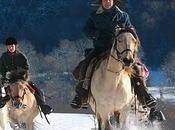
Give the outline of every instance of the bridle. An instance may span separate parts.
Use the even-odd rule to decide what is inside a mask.
[[[113,70],[107,69],[107,70],[113,73],[120,73],[125,67],[125,63],[123,61],[122,56],[125,52],[129,52],[133,53],[133,57],[134,60],[136,57],[136,53],[135,49],[134,52],[132,52],[132,50],[128,48],[127,47],[126,45],[126,49],[125,49],[121,52],[119,51],[117,45],[118,45],[117,40],[118,36],[123,33],[126,32],[128,32],[132,34],[136,40],[138,39],[137,34],[131,29],[127,28],[125,29],[121,29],[117,34],[117,35],[112,36],[114,37],[113,40],[114,38],[113,43],[114,41],[113,45],[114,43],[113,47],[114,45],[114,50],[115,50],[117,54],[117,58],[113,55],[110,53],[109,57],[113,58],[114,60],[121,63],[122,65],[122,69],[116,72],[112,71]]]
[[[18,109],[24,108],[27,106],[25,104],[21,103],[17,103],[17,99],[21,99],[23,103],[24,98],[26,94],[26,90],[24,88],[22,96],[19,95],[13,96],[10,95],[12,106],[17,108]]]

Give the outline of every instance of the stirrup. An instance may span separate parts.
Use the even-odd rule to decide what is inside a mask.
[[[70,104],[72,108],[77,109],[78,110],[79,108],[80,110],[82,106],[78,104],[74,103],[76,102],[71,102],[71,104]]]
[[[76,95],[72,101],[70,105],[71,105],[72,108],[77,109],[87,109],[88,107],[87,108],[88,103],[82,100],[84,99],[78,95]]]
[[[147,102],[143,104],[142,107],[145,108],[149,107],[150,108],[155,108],[156,104],[157,106],[157,101],[153,99],[149,99],[151,100],[145,101]]]
[[[155,107],[157,103],[156,100],[150,100],[146,102],[147,106],[150,108],[151,108]]]
[[[53,112],[53,108],[52,108],[48,105],[41,105],[43,106],[39,106],[41,107],[41,111],[46,115],[47,114],[49,114]]]
[[[84,109],[87,109],[88,107],[88,103],[83,103],[82,107],[80,108]]]
[[[71,105],[72,108],[77,109],[81,109],[82,103],[82,101],[80,100],[82,100],[80,96],[78,95],[76,95],[72,101],[70,105]]]

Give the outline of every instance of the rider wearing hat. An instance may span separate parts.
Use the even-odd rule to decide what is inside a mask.
[[[80,62],[79,66],[76,68],[80,68],[79,80],[79,84],[76,87],[76,94],[73,100],[72,101],[71,106],[76,109],[78,109],[82,108],[85,103],[86,105],[90,88],[84,88],[83,85],[84,80],[85,82],[85,77],[88,66],[92,58],[97,56],[112,47],[113,39],[115,32],[117,28],[133,28],[133,27],[130,21],[129,15],[125,12],[119,9],[120,8],[116,5],[118,1],[119,0],[100,0],[101,5],[100,6],[96,11],[92,13],[86,23],[84,28],[84,32],[85,34],[88,38],[93,40],[93,45],[94,47],[92,51],[88,54],[84,60]],[[148,93],[146,85],[144,78],[141,77],[143,76],[139,76],[139,69],[141,65],[142,67],[142,63],[138,62],[137,62],[133,64],[133,68],[135,71],[134,76],[131,77],[132,85],[134,88],[136,95],[140,98],[138,98],[141,103],[142,103],[143,107],[155,108],[156,102],[155,98]],[[76,72],[78,71],[73,71]]]
[[[1,57],[0,58],[0,73],[2,76],[1,81],[2,79],[2,83],[4,83],[6,79],[6,75],[8,71],[9,72],[14,71],[20,69],[24,70],[24,75],[25,75],[23,79],[27,81],[28,77],[29,65],[27,59],[22,53],[17,50],[17,46],[18,42],[17,42],[16,38],[12,37],[8,37],[6,40],[5,44],[7,48],[7,51],[3,53]],[[46,104],[43,97],[43,93],[30,81],[30,83],[28,80],[28,82],[33,89],[35,90],[35,94],[34,94],[38,104],[40,106],[41,110],[44,114],[48,114],[52,112],[53,110],[50,106],[46,105]],[[0,108],[4,107],[5,103],[10,100],[10,96],[8,95],[2,97],[2,89],[0,89]]]

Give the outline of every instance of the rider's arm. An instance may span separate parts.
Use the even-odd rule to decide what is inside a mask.
[[[29,69],[29,65],[26,57],[22,54],[20,56],[21,67],[20,65],[21,68],[26,70],[27,72]]]
[[[116,29],[119,25],[119,27],[126,28],[132,28],[133,26],[131,23],[130,18],[128,14],[129,13],[127,13],[123,11],[118,8],[116,8],[116,14],[114,18],[114,20],[118,21],[117,22]]]
[[[19,59],[17,60],[21,60],[19,62],[21,63],[18,69],[18,70],[22,72],[20,72],[21,74],[22,75],[23,75],[25,80],[28,80],[29,76],[29,65],[26,57],[21,53]]]
[[[87,21],[83,29],[83,31],[87,38],[92,39],[97,39],[99,35],[99,31],[95,26],[95,24],[91,16]]]
[[[2,77],[5,77],[6,73],[6,67],[4,62],[4,58],[3,54],[0,58],[0,75],[1,73]]]
[[[127,27],[128,28],[132,27],[132,26],[129,16],[126,12],[123,12],[122,15],[121,22],[123,27]]]

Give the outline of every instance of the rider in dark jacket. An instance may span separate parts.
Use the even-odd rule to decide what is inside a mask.
[[[6,73],[21,69],[24,71],[25,75],[24,80],[27,80],[28,78],[28,74],[29,66],[28,62],[26,58],[22,53],[17,50],[16,51],[17,44],[17,40],[15,38],[11,37],[10,37],[6,39],[6,43],[5,43],[7,47],[7,51],[3,53],[1,57],[0,58],[0,73],[2,76],[1,80],[3,81],[7,80],[6,77]],[[35,92],[35,94],[34,94],[38,104],[39,105],[41,109],[44,114],[48,114],[52,112],[53,110],[50,106],[46,105],[44,101],[42,92],[30,81],[29,84],[34,88]],[[2,94],[0,94],[0,108],[2,108],[6,103],[9,99],[9,96],[7,95],[4,97],[2,97]],[[3,91],[0,89],[1,90],[0,93]]]
[[[89,91],[89,88],[83,88],[83,81],[84,81],[87,68],[92,58],[98,56],[98,55],[112,47],[113,40],[114,34],[117,28],[131,28],[133,27],[130,21],[129,17],[127,13],[119,9],[116,5],[117,0],[103,0],[101,1],[101,5],[96,11],[91,14],[85,25],[84,30],[85,35],[90,39],[92,39],[94,48],[86,57],[81,63],[80,74],[80,81],[76,88],[76,94],[71,104],[72,107],[76,109],[80,109],[81,108],[83,104],[87,104],[88,95]],[[141,96],[140,97],[139,99],[143,106],[150,107],[150,108],[155,107],[156,103],[156,100],[147,92],[145,84],[143,78],[139,78],[139,76],[133,76],[132,78],[131,76],[132,85],[135,85],[134,89],[138,87],[138,91],[135,91],[137,95]],[[137,63],[133,65],[133,67],[136,71],[138,69]],[[139,92],[145,93],[143,94],[145,95],[140,95]],[[134,74],[137,75],[137,73]]]
[[[97,56],[102,53],[111,48],[113,41],[113,34],[118,27],[130,28],[132,25],[129,18],[128,14],[125,12],[120,10],[116,5],[112,3],[109,7],[106,7],[106,5],[108,6],[107,0],[101,0],[102,4],[96,11],[92,12],[83,29],[84,33],[88,38],[93,40],[93,48],[83,61],[81,65],[80,81],[83,81],[85,78],[86,71],[89,64],[89,63],[93,57]],[[81,108],[81,107],[85,97],[86,99],[88,96],[88,88],[86,89],[82,87],[83,82],[80,82],[77,86],[76,88],[76,92],[77,94],[73,100],[71,104],[72,107],[77,109]],[[112,2],[114,1],[112,0],[111,0]]]

